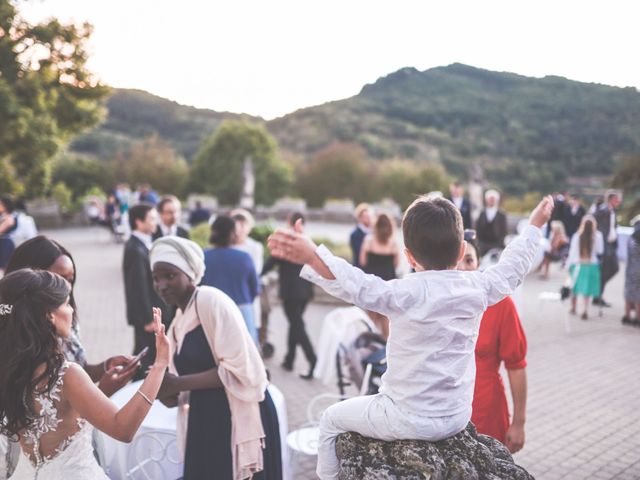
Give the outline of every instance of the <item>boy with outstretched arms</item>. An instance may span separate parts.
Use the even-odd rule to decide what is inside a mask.
[[[437,441],[461,432],[470,420],[475,376],[474,350],[483,311],[513,292],[522,282],[538,249],[542,226],[549,220],[554,200],[549,196],[544,198],[531,214],[530,224],[503,252],[498,263],[484,271],[460,271],[455,268],[465,251],[461,215],[453,203],[441,198],[417,198],[405,212],[402,225],[406,256],[415,272],[401,279],[386,281],[365,273],[332,254],[322,245],[318,247],[306,236],[282,230],[276,231],[268,241],[273,255],[305,265],[301,272],[302,277],[319,285],[330,294],[364,309],[389,316],[390,330],[387,346],[387,369],[378,394],[347,399],[327,409],[321,418],[317,473],[321,479],[337,479],[339,467],[335,451],[335,439],[342,432],[353,431],[365,436],[388,441],[402,439]]]

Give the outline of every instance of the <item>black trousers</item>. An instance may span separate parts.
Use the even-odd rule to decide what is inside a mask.
[[[291,299],[283,299],[283,307],[289,324],[288,341],[288,351],[285,357],[285,362],[289,364],[293,364],[296,353],[296,347],[300,345],[308,362],[313,365],[317,358],[306,331],[303,315],[309,300]]]
[[[619,264],[617,254],[617,242],[606,242],[604,252],[600,260],[601,270],[601,293],[600,297],[602,298],[606,284],[615,276],[619,269]]]
[[[134,349],[133,354],[136,355],[142,351],[145,347],[149,347],[148,353],[142,358],[140,367],[134,376],[132,380],[139,380],[144,378],[149,367],[154,363],[156,354],[155,340],[155,336],[153,332],[146,332],[142,326],[134,326]]]

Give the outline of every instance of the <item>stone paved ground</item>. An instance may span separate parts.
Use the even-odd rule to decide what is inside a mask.
[[[538,294],[543,291],[558,291],[563,279],[562,274],[555,270],[550,281],[543,282],[533,275],[528,278],[522,295],[523,323],[528,336],[529,348],[528,362],[529,392],[526,445],[523,451],[515,455],[516,462],[524,466],[538,479],[640,479],[640,329],[621,326],[623,274],[618,274],[608,288],[608,298],[615,306],[585,322],[574,317],[570,319],[570,333],[565,330],[567,304],[538,301]],[[78,268],[77,298],[79,305],[83,340],[91,360],[101,360],[110,355],[131,351],[133,333],[126,324],[121,273],[122,246],[115,244],[104,230],[83,229],[48,232],[73,252]],[[313,396],[326,391],[337,392],[334,386],[325,387],[317,380],[308,382],[282,370],[279,366],[283,352],[286,324],[281,308],[276,307],[272,315],[270,337],[276,348],[276,356],[268,362],[273,381],[286,395],[290,429],[306,422],[306,405]],[[322,317],[336,305],[316,303],[309,307],[305,318],[313,340],[318,338]],[[297,458],[295,479],[314,479],[314,458]],[[295,367],[304,369],[304,360],[300,359]]]

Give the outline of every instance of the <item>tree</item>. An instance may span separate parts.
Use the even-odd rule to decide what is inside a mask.
[[[640,155],[628,156],[621,159],[615,171],[611,186],[623,189],[624,198],[623,207],[623,216],[625,221],[630,221],[632,217],[640,212]]]
[[[100,161],[92,158],[77,156],[63,156],[54,163],[52,178],[52,184],[63,183],[71,190],[74,201],[78,199],[94,188],[97,187],[106,192],[112,187],[114,182],[113,173],[106,162]]]
[[[245,159],[251,158],[255,179],[255,201],[259,204],[269,204],[289,192],[292,181],[292,169],[278,157],[276,142],[262,126],[242,121],[224,121],[216,131],[204,141],[193,162],[189,184],[191,191],[215,195],[222,204],[233,205],[239,202],[243,186],[243,170]]]
[[[162,193],[181,195],[188,179],[189,168],[185,160],[177,154],[169,144],[155,135],[147,139],[133,144],[127,151],[118,153],[110,163],[113,177],[116,182],[126,182],[133,186],[143,183],[148,183],[155,189]]]
[[[312,206],[322,206],[328,198],[350,198],[357,202],[370,199],[372,180],[374,176],[374,171],[365,151],[360,145],[335,142],[321,150],[312,158],[310,162],[299,170],[297,181],[297,189],[300,195]]]
[[[24,193],[28,196],[36,196],[45,192],[50,182],[51,161],[60,148],[76,134],[98,122],[102,113],[100,102],[108,93],[108,89],[95,80],[85,66],[87,60],[86,43],[92,32],[91,25],[63,25],[55,19],[36,25],[30,25],[19,17],[15,8],[9,0],[0,0],[0,160],[2,173],[7,171],[14,175],[13,181],[3,184],[15,193]]]
[[[433,191],[440,191],[446,194],[448,187],[449,181],[443,168],[439,166],[426,163],[420,164],[414,161],[396,159],[387,161],[380,165],[377,181],[378,186],[377,197],[390,197],[405,208],[418,196]]]

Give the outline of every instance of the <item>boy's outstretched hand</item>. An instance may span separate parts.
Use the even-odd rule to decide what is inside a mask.
[[[335,278],[328,268],[316,254],[316,245],[307,235],[297,232],[294,227],[294,231],[285,229],[278,229],[268,238],[268,247],[272,255],[278,258],[297,264],[308,264],[319,274],[325,278],[330,279]]]
[[[316,246],[310,237],[292,230],[282,229],[278,229],[268,238],[268,246],[272,255],[290,262],[300,264],[310,264],[316,256],[315,252]]]
[[[550,220],[551,216],[554,206],[554,201],[552,195],[546,195],[541,201],[532,212],[529,220],[530,224],[540,228],[546,224]]]

